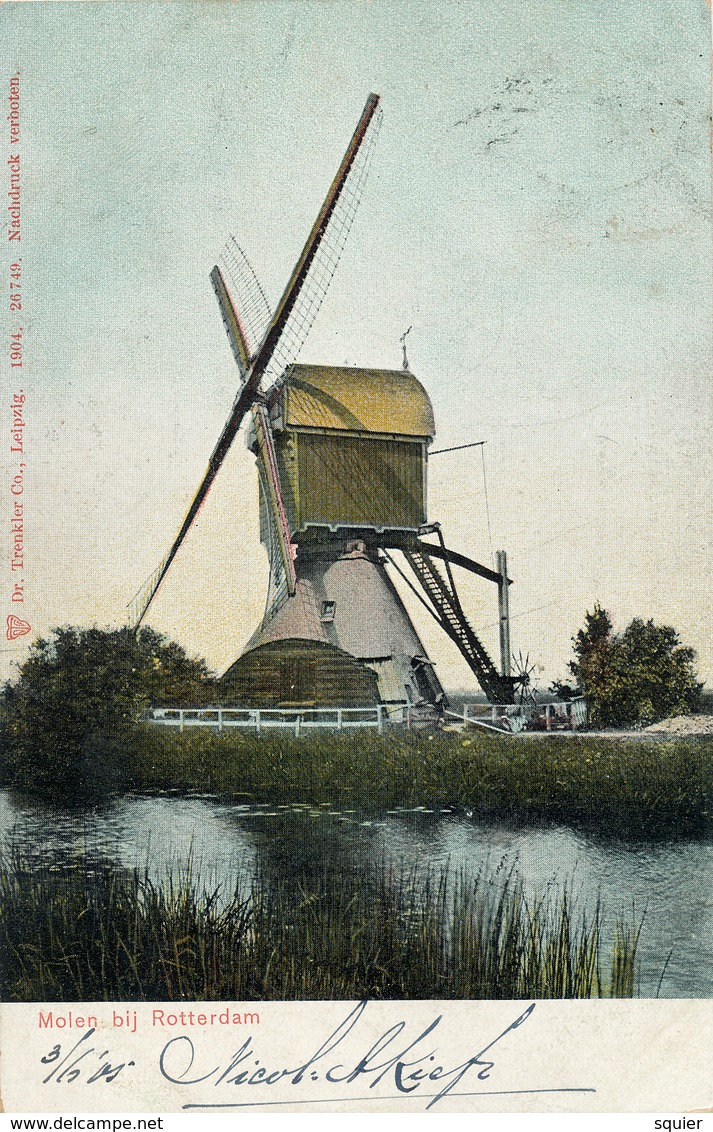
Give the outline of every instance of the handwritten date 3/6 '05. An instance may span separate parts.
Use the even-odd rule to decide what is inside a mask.
[[[134,1060],[113,1063],[106,1059],[110,1056],[108,1048],[101,1051],[101,1046],[88,1043],[96,1031],[92,1027],[80,1038],[64,1056],[61,1044],[57,1044],[45,1055],[40,1060],[42,1065],[52,1065],[53,1067],[42,1083],[46,1085],[51,1082],[70,1084],[77,1081],[92,1085],[100,1080],[110,1084],[126,1068],[135,1066]]]

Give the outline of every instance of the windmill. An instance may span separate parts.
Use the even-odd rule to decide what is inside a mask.
[[[499,672],[463,613],[451,568],[462,567],[498,584],[501,615],[501,646],[507,618],[507,580],[504,553],[495,572],[445,547],[439,524],[428,524],[426,509],[427,453],[435,432],[431,401],[405,360],[399,371],[298,364],[297,359],[339,261],[364,185],[380,123],[379,96],[371,94],[306,243],[273,314],[244,252],[231,240],[211,278],[242,384],[172,548],[134,604],[133,625],[139,627],[197,514],[244,419],[249,416],[248,444],[257,458],[261,540],[268,550],[270,573],[264,618],[243,652],[222,678],[222,699],[243,706],[324,706],[411,705],[434,718],[445,705],[444,691],[389,573],[396,570],[463,654],[491,702],[513,703],[516,682],[505,662]],[[509,659],[509,639],[502,656]]]

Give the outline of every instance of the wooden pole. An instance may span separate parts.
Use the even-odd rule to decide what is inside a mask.
[[[511,676],[511,656],[509,610],[509,602],[506,551],[496,551],[496,567],[500,578],[498,584],[498,604],[501,666],[501,674],[505,677]]]

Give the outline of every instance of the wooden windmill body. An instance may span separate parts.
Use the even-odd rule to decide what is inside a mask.
[[[253,705],[360,706],[379,702],[393,708],[406,704],[439,706],[444,695],[423,644],[388,573],[383,551],[410,543],[426,521],[426,451],[434,433],[432,408],[425,390],[410,372],[294,365],[269,400],[268,410],[291,543],[296,546],[294,595],[288,593],[280,556],[274,552],[276,533],[268,492],[262,478],[260,490],[261,536],[271,559],[271,581],[265,616],[243,655],[227,672],[222,682],[230,700]]]
[[[223,701],[248,707],[307,706],[361,707],[382,704],[396,713],[404,705],[430,719],[443,712],[445,697],[433,665],[389,573],[396,569],[463,654],[490,700],[512,703],[515,684],[504,660],[499,672],[463,614],[451,566],[464,567],[498,584],[501,611],[508,608],[504,559],[496,572],[446,548],[438,524],[427,523],[427,451],[435,433],[432,405],[424,388],[407,367],[391,370],[297,364],[296,358],[326,292],[355,213],[378,126],[378,97],[372,94],[275,313],[271,313],[257,279],[234,241],[211,276],[243,384],[173,548],[150,582],[134,621],[138,627],[210,488],[246,414],[250,415],[249,447],[255,452],[259,481],[261,539],[268,552],[270,575],[265,615],[245,650],[221,679]],[[400,557],[412,573],[410,581],[395,560]]]

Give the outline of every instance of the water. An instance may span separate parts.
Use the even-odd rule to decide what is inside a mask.
[[[222,886],[227,895],[249,883],[256,870],[297,881],[323,875],[326,870],[349,871],[384,862],[420,871],[446,865],[475,875],[481,870],[504,878],[512,867],[520,874],[529,897],[543,896],[549,886],[566,884],[580,909],[593,910],[599,896],[609,929],[616,918],[644,920],[640,949],[640,993],[646,997],[713,997],[713,839],[661,842],[632,842],[586,836],[565,828],[520,827],[500,821],[480,821],[462,811],[422,809],[367,812],[330,805],[304,806],[234,805],[206,796],[123,797],[93,811],[69,811],[46,806],[0,791],[0,845],[17,844],[38,863],[60,871],[110,861],[120,867],[146,867],[158,882],[190,861],[207,889]]]

